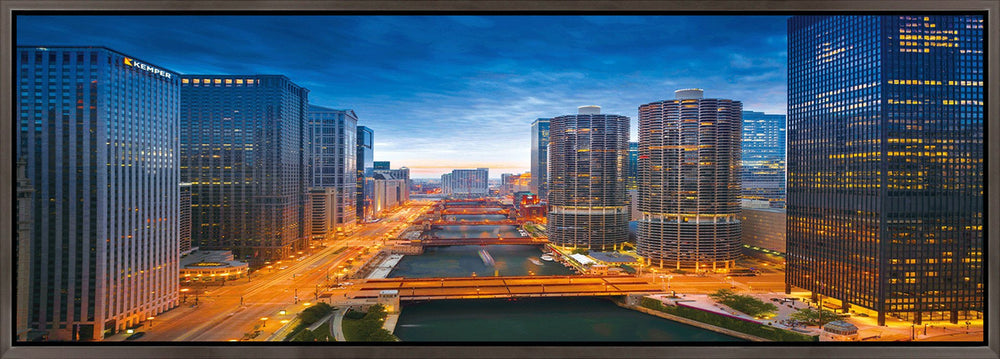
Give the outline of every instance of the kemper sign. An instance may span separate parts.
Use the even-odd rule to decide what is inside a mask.
[[[135,67],[147,71],[151,72],[166,78],[171,78],[172,74],[163,70],[153,67],[128,57],[124,57],[123,61],[125,65]]]

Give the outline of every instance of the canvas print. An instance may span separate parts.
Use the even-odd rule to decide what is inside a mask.
[[[16,17],[13,115],[16,205],[14,319],[16,341],[29,343],[284,342],[305,343],[638,343],[724,345],[775,343],[984,342],[984,14],[682,15],[125,14],[23,13]]]

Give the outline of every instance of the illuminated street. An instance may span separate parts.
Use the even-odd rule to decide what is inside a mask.
[[[365,225],[347,238],[303,258],[288,260],[253,273],[252,278],[228,282],[223,286],[206,286],[204,294],[198,296],[198,305],[194,306],[194,295],[187,295],[186,302],[156,318],[136,330],[147,333],[138,341],[220,341],[241,340],[249,333],[260,330],[259,334],[251,340],[267,340],[273,333],[284,325],[282,321],[291,320],[309,304],[317,301],[317,289],[322,290],[325,284],[336,284],[339,268],[351,258],[356,258],[364,252],[363,248],[380,244],[387,234],[394,236],[428,207],[426,203],[412,202],[388,215],[382,221]],[[108,339],[121,341],[126,336],[121,334]]]

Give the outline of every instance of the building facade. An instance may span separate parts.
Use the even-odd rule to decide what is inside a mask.
[[[357,221],[362,222],[373,220],[375,215],[374,206],[374,164],[373,139],[374,133],[372,129],[364,126],[357,126],[356,142],[356,189],[355,187]]]
[[[179,242],[179,254],[183,256],[188,253],[197,248],[192,246],[191,233],[191,183],[180,183],[179,188],[179,224],[178,228]]]
[[[305,225],[309,239],[314,241],[335,240],[337,233],[337,225],[335,220],[338,210],[338,192],[336,188],[330,187],[313,187],[308,189],[306,209],[307,215],[307,221]]]
[[[552,243],[562,246],[611,249],[628,240],[629,203],[626,197],[626,178],[629,129],[629,118],[625,116],[601,114],[598,106],[582,106],[577,115],[553,117],[550,122],[548,188],[549,192],[548,237]]]
[[[489,184],[488,182],[489,168],[478,168],[476,169],[458,169],[454,170],[450,173],[442,175],[442,194],[455,197],[481,197],[489,195]]]
[[[628,159],[628,163],[627,190],[633,190],[637,189],[638,169],[638,158],[639,154],[638,147],[638,142],[629,142]]]
[[[743,207],[739,217],[742,224],[742,238],[743,254],[773,262],[784,263],[786,251],[786,209],[763,207],[765,208],[749,208]]]
[[[752,200],[767,200],[772,208],[785,208],[786,188],[785,172],[786,164],[786,116],[778,114],[767,114],[762,112],[748,111],[743,111],[741,179],[742,183],[742,191],[741,198]]]
[[[17,182],[16,186],[17,200],[17,239],[14,252],[17,263],[16,291],[17,297],[16,301],[17,305],[14,313],[15,319],[15,333],[17,341],[27,341],[30,328],[28,324],[31,315],[29,311],[30,291],[31,251],[32,239],[31,232],[33,226],[32,213],[32,206],[34,189],[25,174],[26,162],[22,159],[17,162]]]
[[[984,37],[982,16],[944,15],[924,16],[890,15],[884,16],[796,16],[789,19],[787,268],[786,275],[787,291],[795,285],[851,310],[875,312],[881,325],[888,315],[919,324],[923,319],[956,321],[979,317],[984,309],[983,216]]]
[[[330,225],[334,231],[342,231],[355,225],[357,216],[356,201],[357,173],[356,169],[357,143],[356,139],[358,118],[353,110],[339,110],[313,105],[309,105],[309,131],[307,138],[310,155],[307,162],[311,178],[310,188],[331,188],[335,190],[333,210],[326,219],[331,221]]]
[[[538,118],[531,125],[531,165],[530,173],[532,174],[530,190],[538,195],[543,200],[547,200],[548,191],[547,186],[549,131],[551,118]]]
[[[741,254],[739,211],[740,176],[739,178],[742,102],[726,99],[704,99],[702,89],[676,90],[676,99],[650,103],[639,107],[639,171],[638,188],[640,217],[638,221],[637,253],[650,263],[661,267],[692,268],[699,270],[724,270],[733,266]]]
[[[285,258],[306,245],[305,222],[305,198],[310,179],[306,162],[308,155],[305,139],[308,131],[308,90],[294,84],[284,75],[183,75],[181,79],[181,180],[191,183],[192,213],[192,243],[202,249],[231,250],[237,258],[258,266],[261,262]]]
[[[16,56],[18,95],[16,105],[17,157],[26,161],[25,175],[32,185],[29,303],[27,325],[40,336],[52,340],[99,340],[178,305],[178,240],[180,79],[178,74],[128,55],[100,47],[17,47]]]

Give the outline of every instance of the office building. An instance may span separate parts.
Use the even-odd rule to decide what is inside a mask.
[[[548,156],[549,134],[550,118],[538,118],[531,124],[531,144],[530,173],[532,174],[530,190],[538,195],[543,201],[547,200],[548,190],[547,191]]]
[[[298,86],[282,75],[182,75],[181,80],[181,181],[191,183],[192,213],[192,244],[204,250],[232,250],[236,257],[255,266],[267,261],[285,259],[305,246],[305,198],[310,179],[306,161],[309,152],[305,141],[308,130],[308,90]]]
[[[374,160],[373,165],[374,170],[389,170],[391,166],[389,161],[375,161]]]
[[[307,220],[306,225],[307,235],[310,240],[319,241],[332,240],[337,239],[337,224],[335,218],[338,211],[338,190],[333,187],[313,187],[308,189],[307,202],[306,208],[307,214]]]
[[[958,321],[980,317],[984,308],[983,178],[984,80],[984,17],[950,14],[925,16],[905,15],[865,16],[796,16],[789,19],[787,256],[786,291],[798,286],[840,308],[875,315],[880,325],[893,316],[919,325],[925,319]]]
[[[757,208],[742,207],[739,219],[742,224],[742,240],[743,254],[752,257],[778,263],[784,263],[786,251],[786,210],[781,208],[770,208],[770,201],[757,201],[763,204]]]
[[[178,74],[131,56],[101,47],[18,47],[15,54],[18,94],[15,114],[17,158],[26,161],[24,175],[33,187],[30,219],[30,275],[27,325],[33,330],[29,336],[58,340],[96,340],[139,323],[177,305],[178,291],[178,230],[179,170],[178,166],[180,83]]]
[[[626,196],[626,177],[629,128],[629,118],[624,116],[601,114],[599,106],[581,106],[578,114],[555,117],[550,120],[548,188],[549,192],[548,236],[551,242],[560,246],[611,249],[628,240],[629,205]]]
[[[442,175],[442,193],[447,196],[458,197],[484,197],[489,194],[488,173],[488,168],[478,168],[476,169],[457,169],[449,173]]]
[[[700,271],[726,270],[734,265],[741,252],[739,215],[741,115],[742,105],[740,101],[703,98],[703,90],[688,89],[675,91],[675,99],[649,103],[639,107],[639,156],[638,205],[641,216],[638,221],[637,253],[655,266],[678,268],[693,268]]]
[[[356,196],[356,216],[358,222],[366,222],[374,219],[374,164],[373,139],[374,133],[372,129],[364,126],[357,126],[356,143]]]
[[[310,155],[307,162],[311,175],[310,188],[334,188],[333,211],[328,213],[327,220],[334,233],[343,231],[355,225],[357,216],[356,202],[357,173],[356,169],[357,143],[356,139],[358,118],[353,110],[339,110],[313,105],[309,105],[309,131],[307,138]]]
[[[379,214],[397,207],[409,200],[409,190],[407,186],[407,179],[403,178],[393,178],[390,173],[381,171],[376,171],[374,178],[374,199],[373,204],[375,213]]]
[[[741,198],[752,200],[767,200],[771,208],[785,208],[785,162],[786,116],[753,111],[743,111],[741,176],[742,188]]]

